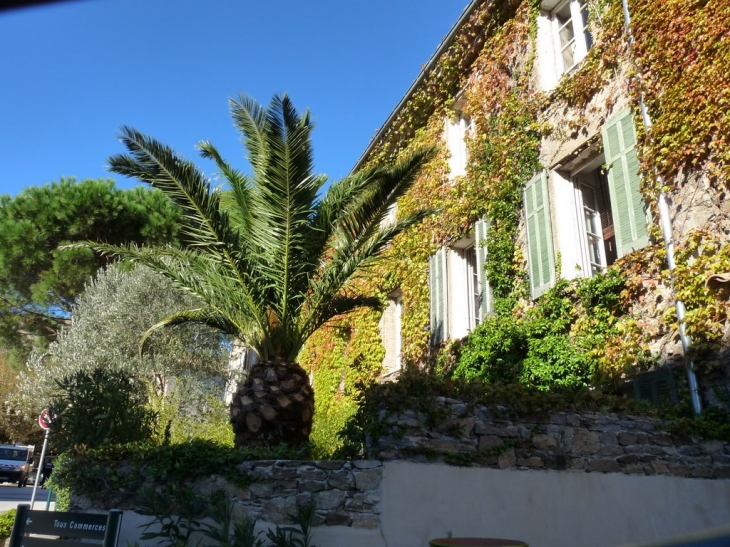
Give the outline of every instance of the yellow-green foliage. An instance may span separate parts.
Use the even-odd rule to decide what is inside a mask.
[[[388,293],[397,288],[402,292],[402,357],[406,365],[427,368],[436,361],[428,342],[429,305],[428,258],[439,246],[451,244],[468,233],[479,216],[489,216],[487,275],[496,300],[497,313],[519,319],[529,316],[534,306],[527,298],[525,259],[518,245],[522,187],[541,166],[538,159],[542,137],[579,132],[592,117],[610,112],[615,96],[597,100],[597,92],[626,74],[632,79],[628,91],[635,106],[643,90],[655,124],[648,137],[637,122],[644,197],[655,211],[657,174],[663,177],[666,190],[672,191],[677,173],[702,167],[715,184],[727,183],[730,172],[730,38],[727,32],[730,1],[632,0],[634,47],[629,49],[620,0],[590,1],[590,25],[594,43],[585,60],[548,95],[535,90],[533,78],[538,0],[498,0],[481,3],[370,151],[366,164],[389,162],[412,147],[424,144],[440,145],[440,153],[422,171],[412,190],[399,201],[399,213],[426,206],[440,209],[439,214],[396,239],[386,260],[369,271],[359,288],[365,293],[381,295],[384,303]],[[647,362],[649,341],[666,334],[676,321],[668,313],[664,324],[650,327],[642,317],[633,314],[648,291],[670,282],[660,245],[653,245],[621,259],[615,267],[625,285],[619,305],[603,318],[594,314],[603,304],[578,303],[568,336],[579,341],[592,362],[594,382],[609,386]],[[356,373],[361,380],[376,375],[383,351],[377,327],[378,313],[342,319],[341,328],[324,331],[311,340],[300,361],[314,371],[319,419],[330,416],[339,423],[340,417],[350,413],[351,391],[333,388]],[[729,250],[703,232],[678,247],[676,279],[678,294],[692,311],[687,316],[689,332],[716,350],[728,310],[704,286],[707,274],[730,270]],[[454,96],[465,88],[464,114],[473,121],[475,129],[468,141],[469,160],[466,176],[448,181],[448,152],[442,138],[445,117],[452,115]],[[538,123],[550,105],[569,114],[561,128]],[[357,356],[370,356],[366,375]],[[314,429],[331,439],[322,422]],[[343,404],[341,413],[331,410]],[[316,344],[328,349],[311,349]],[[651,234],[659,235],[655,224]]]
[[[693,340],[693,350],[700,363],[711,367],[714,363],[703,361],[707,353],[718,348],[723,335],[723,330],[729,315],[728,293],[719,295],[708,288],[706,282],[711,275],[730,271],[730,244],[721,244],[715,235],[705,230],[694,231],[678,248],[675,257],[677,266],[673,272],[677,297],[684,302],[688,310],[685,318],[687,332]],[[672,307],[667,322],[671,322],[675,311]]]
[[[12,530],[13,523],[15,518],[16,509],[12,509],[8,511],[0,514],[0,540],[3,540],[9,537]]]
[[[730,0],[667,0],[660,2],[649,0],[635,0],[631,2],[632,30],[635,41],[634,53],[638,78],[635,92],[644,91],[653,124],[650,137],[643,144],[642,157],[646,174],[657,173],[662,176],[666,185],[671,188],[678,171],[704,166],[716,182],[727,182],[730,177],[730,35],[727,30],[730,19]],[[648,185],[654,177],[646,177],[645,181]]]
[[[195,439],[213,442],[225,446],[234,446],[234,434],[230,424],[230,414],[221,396],[222,386],[202,379],[184,375],[172,381],[165,394],[159,394],[154,389],[149,389],[150,406],[157,416],[157,424],[156,441],[177,444]]]
[[[307,365],[313,376],[313,386],[315,390],[315,411],[312,431],[310,437],[314,457],[329,457],[342,445],[337,435],[356,408],[355,398],[359,385],[371,383],[379,374],[384,352],[380,340],[378,329],[379,313],[369,310],[360,310],[348,318],[351,322],[318,330],[309,340],[300,354],[300,361]]]

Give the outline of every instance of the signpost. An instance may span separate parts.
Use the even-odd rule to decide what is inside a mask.
[[[38,423],[41,428],[45,430],[45,434],[44,441],[35,480],[34,483],[33,490],[30,502],[30,508],[32,511],[35,500],[39,481],[39,473],[42,471],[50,432],[50,427],[52,420],[48,406],[39,414]]]
[[[50,430],[50,426],[52,421],[50,414],[49,407],[42,410],[39,416],[38,421],[39,426],[46,431]]]
[[[121,527],[122,511],[113,508],[108,514],[93,514],[54,512],[53,514],[41,511],[32,511],[29,504],[19,504],[10,538],[9,547],[115,547]]]

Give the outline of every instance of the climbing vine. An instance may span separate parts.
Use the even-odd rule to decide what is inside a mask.
[[[671,190],[691,171],[699,167],[705,170],[711,181],[726,184],[730,176],[730,35],[728,28],[730,4],[727,0],[668,0],[660,4],[647,0],[631,1],[632,33],[635,39],[633,51],[636,73],[634,94],[643,92],[654,124],[643,144],[642,160],[645,173],[660,175],[667,189]],[[645,181],[649,184],[657,177],[646,177]]]
[[[653,340],[674,336],[675,321],[667,288],[671,283],[656,221],[650,228],[653,244],[620,259],[608,273],[589,280],[559,283],[543,300],[563,307],[564,314],[551,318],[551,311],[529,300],[522,223],[522,188],[541,167],[540,154],[546,140],[563,145],[581,136],[589,124],[602,123],[617,110],[616,97],[628,95],[630,104],[637,105],[640,94],[645,97],[654,125],[647,133],[636,114],[642,193],[655,219],[657,191],[679,192],[683,181],[701,177],[716,203],[724,200],[730,171],[730,37],[726,23],[730,18],[730,0],[631,1],[633,46],[626,37],[621,0],[589,0],[589,26],[594,42],[585,59],[548,92],[537,90],[535,63],[539,0],[497,0],[478,4],[450,42],[442,44],[441,53],[368,152],[362,166],[391,161],[415,147],[432,144],[440,148],[436,157],[423,169],[411,191],[398,202],[398,215],[425,207],[437,208],[440,213],[395,239],[386,260],[369,270],[358,286],[363,293],[380,295],[384,307],[390,294],[397,289],[402,299],[402,361],[408,366],[467,377],[491,378],[472,349],[481,335],[486,346],[502,352],[493,331],[516,342],[518,380],[551,390],[562,377],[565,385],[617,386],[626,376],[652,365],[658,357],[648,349]],[[439,247],[451,245],[471,232],[476,220],[488,218],[486,274],[494,296],[496,317],[467,339],[432,348],[429,343],[428,259]],[[379,312],[368,311],[350,317],[313,337],[299,360],[313,371],[319,412],[340,422],[354,411],[358,384],[377,378],[384,353],[378,330]],[[678,244],[673,283],[679,296],[688,304],[687,327],[698,343],[698,355],[710,356],[721,344],[729,309],[704,284],[709,274],[730,271],[730,244],[721,231],[706,225]],[[444,121],[457,111],[473,123],[467,139],[468,163],[465,176],[449,178],[448,151],[443,140]],[[504,381],[509,368],[498,370],[495,379]]]

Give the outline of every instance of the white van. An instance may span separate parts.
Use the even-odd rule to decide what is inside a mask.
[[[16,483],[19,488],[27,485],[29,475],[33,467],[33,460],[34,446],[30,445],[0,445],[0,483],[5,482]]]

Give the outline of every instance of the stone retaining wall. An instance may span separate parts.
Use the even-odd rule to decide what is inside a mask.
[[[296,514],[297,508],[313,499],[317,508],[316,527],[340,526],[375,531],[383,526],[383,490],[384,460],[405,460],[416,462],[446,462],[475,467],[526,470],[564,470],[567,474],[601,473],[635,475],[662,475],[706,479],[730,479],[730,445],[723,442],[673,436],[667,432],[667,423],[654,418],[587,412],[556,412],[547,417],[534,417],[518,421],[498,420],[485,406],[477,406],[472,412],[465,403],[441,397],[434,400],[434,404],[447,410],[450,417],[434,427],[426,427],[427,416],[411,411],[383,418],[389,426],[392,434],[380,438],[369,447],[372,460],[351,461],[300,461],[278,460],[239,463],[240,471],[250,474],[256,481],[246,487],[235,486],[219,476],[200,478],[191,485],[200,496],[222,490],[234,503],[236,514],[250,516],[261,522],[276,524],[290,523],[289,514]],[[71,510],[85,511],[110,508],[98,506],[87,497],[74,495]],[[134,509],[134,499],[128,494],[108,503],[123,509]],[[433,484],[438,492],[445,485]]]
[[[237,486],[217,475],[197,479],[191,486],[198,495],[205,496],[222,491],[233,502],[235,514],[274,524],[292,524],[289,515],[298,513],[296,508],[313,500],[317,506],[315,526],[343,526],[366,529],[377,529],[380,524],[380,508],[383,465],[381,461],[327,461],[261,460],[239,464],[239,470],[252,476],[255,482],[246,487]],[[129,495],[113,497],[103,505],[86,496],[73,494],[69,510],[78,511],[108,510],[111,506],[123,509],[135,509],[135,499]]]
[[[534,417],[517,421],[499,420],[483,405],[470,412],[465,402],[439,397],[433,403],[446,408],[452,416],[435,427],[425,427],[426,416],[410,410],[385,418],[393,433],[378,439],[369,447],[371,456],[383,460],[442,461],[496,468],[543,469],[620,473],[644,475],[670,475],[710,479],[730,477],[730,445],[721,441],[704,441],[697,437],[679,437],[667,433],[668,422],[653,418],[589,412],[556,412],[547,417]]]
[[[288,514],[296,514],[297,506],[314,500],[317,510],[315,525],[337,525],[371,529],[377,528],[380,523],[380,512],[379,508],[383,467],[381,461],[315,461],[256,461],[243,464],[239,467],[261,481],[253,483],[240,498],[236,499],[236,504],[258,520],[279,524],[290,522]]]

